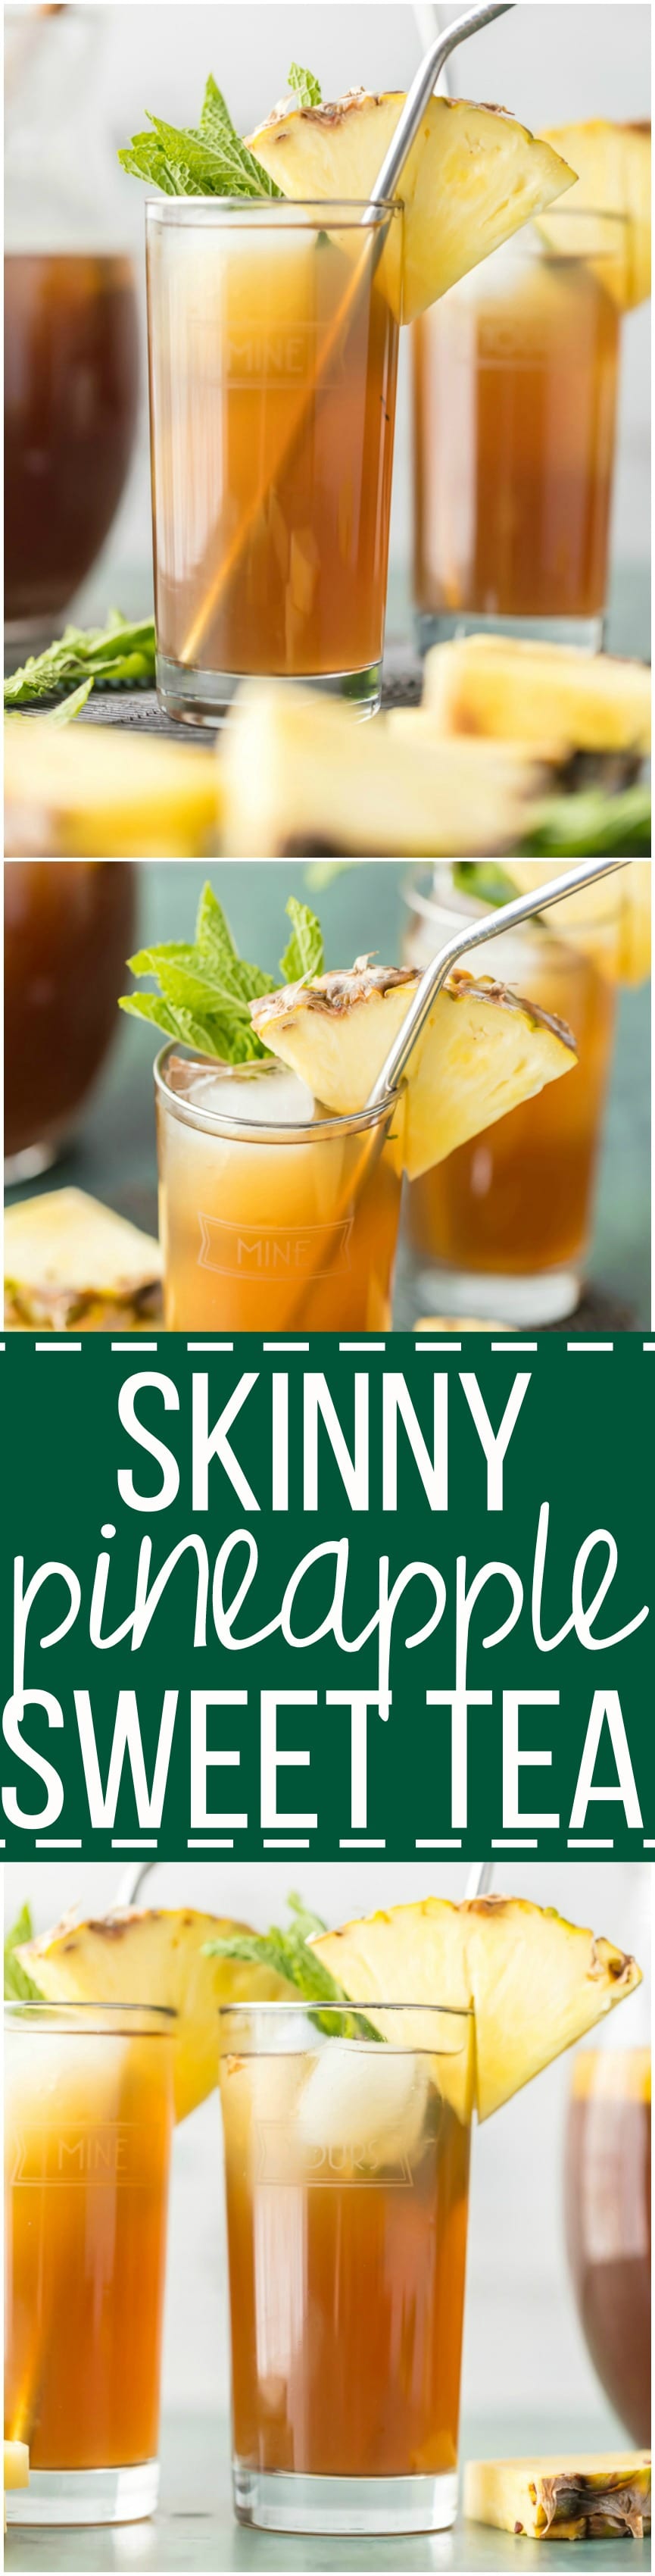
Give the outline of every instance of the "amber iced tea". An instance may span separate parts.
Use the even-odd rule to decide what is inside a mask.
[[[472,1301],[471,1312],[496,1314],[503,1291],[510,1319],[546,1321],[572,1310],[576,1303],[591,1228],[594,1189],[615,1024],[615,987],[591,955],[558,938],[555,930],[530,927],[480,952],[480,961],[550,1014],[566,1021],[573,1033],[579,1059],[564,1084],[552,1084],[461,1147],[407,1189],[407,1223],[410,1245],[421,1275],[420,1291],[462,1311],[461,1294]],[[406,948],[411,963],[422,963],[428,920],[415,916]],[[454,927],[455,897],[452,915],[437,909],[438,928],[427,932],[432,943]],[[598,937],[610,964],[616,929],[611,921]]]
[[[549,211],[545,241],[531,228],[482,264],[421,318],[413,330],[415,489],[415,599],[425,639],[490,624],[574,641],[599,642],[605,602],[618,376],[620,314],[611,288],[620,231],[618,219],[561,214]],[[592,221],[599,227],[600,256],[592,260],[585,254]]]
[[[469,2016],[397,2010],[381,2015],[388,2038],[341,2037],[342,2020],[333,2007],[321,2018],[322,2037],[301,2007],[274,2006],[270,2016],[253,2014],[246,2044],[228,2042],[221,2080],[226,2159],[236,2505],[243,2518],[275,2527],[355,2530],[441,2528],[454,2513],[466,2243],[470,2121]],[[426,2045],[426,2026],[432,2022],[434,2046]]]
[[[66,606],[98,554],[114,518],[130,461],[138,407],[138,333],[135,285],[130,261],[117,256],[20,252],[4,256],[5,618],[19,630],[54,619]]]
[[[378,701],[385,610],[398,331],[377,270],[376,243],[385,235],[387,267],[402,218],[388,209],[362,229],[363,208],[246,202],[206,208],[178,201],[149,205],[147,230],[152,468],[158,683],[171,713],[215,716],[229,702],[237,678],[256,673],[342,685],[363,710]]]
[[[385,1329],[389,1326],[400,1198],[400,1178],[388,1140],[394,1109],[332,1119],[295,1075],[271,1060],[240,1068],[177,1056],[165,1049],[156,1073],[161,1236],[165,1270],[165,1315],[168,1329],[283,1330]]]
[[[156,2502],[160,2360],[165,2264],[168,2172],[172,2112],[169,2016],[92,2006],[10,2008],[6,2027],[5,2148],[5,2434],[30,2445],[30,2487],[11,2501],[15,2519],[41,2521],[132,2519],[150,2511]]]

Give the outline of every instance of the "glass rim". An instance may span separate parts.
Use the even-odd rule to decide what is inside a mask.
[[[205,195],[191,197],[147,197],[145,205],[146,221],[192,226],[199,215],[213,215],[218,225],[222,222],[247,224],[255,219],[262,227],[268,223],[300,230],[304,224],[322,230],[332,227],[374,229],[391,216],[404,214],[404,204],[401,198],[316,197],[281,198]]]
[[[249,1066],[221,1066],[221,1061],[184,1047],[170,1039],[156,1057],[154,1067],[155,1089],[169,1114],[209,1135],[244,1143],[254,1142],[263,1146],[323,1142],[372,1129],[395,1113],[399,1100],[399,1091],[385,1093],[382,1100],[372,1107],[341,1115],[336,1114],[306,1123],[285,1123],[282,1119],[269,1125],[233,1117],[194,1105],[185,1095],[176,1093],[166,1081],[165,1070],[167,1060],[173,1052],[185,1061],[242,1077],[262,1073],[262,1060],[253,1059]],[[272,1057],[271,1066],[280,1061]]]
[[[81,1998],[40,1999],[36,1998],[4,1998],[4,2019],[19,2021],[28,2016],[56,2020],[65,2016],[80,2016],[83,2020],[85,2015],[106,2016],[140,2016],[144,2025],[151,2020],[161,2023],[162,2028],[149,2032],[144,2026],[141,2036],[167,2036],[179,2019],[176,2008],[166,2005],[137,2003],[133,2001]]]
[[[402,901],[408,911],[418,913],[426,922],[439,912],[461,919],[463,913],[474,918],[477,913],[485,923],[494,908],[488,898],[447,888],[440,894],[431,895],[418,886],[402,887]],[[533,939],[538,942],[542,941],[544,928],[551,936],[557,937],[557,915],[565,910],[570,897],[562,897],[560,901],[512,925],[498,928],[497,938],[507,941]],[[617,895],[617,903],[610,916],[596,912],[589,915],[588,927],[591,932],[605,932],[608,937],[615,935],[620,917],[620,906]],[[576,951],[571,947],[571,965],[576,964]],[[459,971],[459,964],[466,966],[465,958],[456,964],[454,971]],[[559,946],[567,946],[560,933]],[[440,864],[447,866],[453,863],[446,861]]]
[[[217,2005],[217,2011],[221,2017],[260,2013],[266,2015],[288,2013],[310,2016],[314,2013],[343,2015],[356,2013],[365,2017],[380,2013],[417,2014],[445,2016],[454,2021],[473,2021],[474,2005],[460,2006],[404,2000],[385,2001],[376,1997],[363,2000],[349,1997],[340,2000],[295,1997],[287,2000],[281,1997],[248,2000],[244,1998]]]

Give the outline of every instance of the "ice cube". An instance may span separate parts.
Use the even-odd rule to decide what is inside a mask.
[[[320,2054],[304,2087],[298,2109],[297,2132],[305,2146],[353,2153],[391,2162],[408,2156],[419,2138],[425,2115],[429,2077],[418,2056],[394,2050],[385,2043],[344,2042],[332,2040]]]

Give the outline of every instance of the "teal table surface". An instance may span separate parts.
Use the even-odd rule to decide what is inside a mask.
[[[593,1291],[618,1309],[606,1321],[650,1327],[650,992],[645,988],[620,996],[613,1072],[605,1120],[588,1278]],[[313,904],[321,915],[328,963],[343,965],[370,948],[388,963],[400,956],[412,867],[393,861],[363,861],[342,868],[325,884],[301,862],[224,862],[212,862],[210,874],[242,951],[276,974],[286,940],[285,904],[291,891]],[[53,1172],[8,1197],[30,1195],[33,1189],[74,1184],[96,1195],[151,1232],[157,1228],[154,1102],[151,1071],[157,1042],[153,1029],[117,1012],[115,1043],[80,1120],[78,1133]],[[199,894],[208,869],[203,864],[184,862],[141,862],[137,871],[137,941],[142,945],[191,936]],[[416,1319],[416,1302],[401,1260],[394,1313],[395,1327],[411,1329]]]
[[[334,2576],[359,2576],[359,2571],[378,2571],[378,2576],[412,2576],[412,2571],[435,2571],[435,2576],[515,2576],[557,2576],[566,2567],[573,2576],[587,2576],[592,2567],[606,2576],[625,2566],[625,2576],[643,2576],[650,2567],[650,2541],[578,2541],[572,2558],[570,2542],[535,2543],[460,2520],[452,2532],[408,2539],[343,2540],[263,2534],[237,2526],[232,2511],[228,2424],[224,2418],[190,2416],[166,2420],[163,2427],[161,2506],[148,2523],[103,2530],[11,2530],[6,2541],[7,2576],[46,2576],[46,2570],[72,2576],[96,2576],[96,2571],[116,2571],[116,2576],[206,2576],[223,2576],[223,2570],[258,2576],[285,2570],[285,2576],[313,2576],[313,2571],[334,2571]],[[599,2428],[573,2422],[521,2423],[515,2419],[470,2423],[462,2447],[469,2456],[525,2456],[531,2447],[545,2456],[558,2449],[599,2449]],[[606,2444],[616,2449],[622,2442],[616,2426],[608,2418]]]

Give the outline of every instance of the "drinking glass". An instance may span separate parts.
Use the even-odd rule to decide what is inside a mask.
[[[6,2496],[9,2521],[34,2524],[102,2523],[142,2519],[157,2504],[160,2371],[172,2102],[173,2014],[124,2005],[15,2003],[5,2006],[5,2434],[30,2446],[29,2485]]]
[[[606,600],[620,338],[620,289],[625,225],[622,217],[562,208],[550,209],[542,227],[530,225],[473,270],[413,325],[414,447],[414,582],[420,646],[469,632],[495,632],[600,649]]]
[[[616,988],[611,976],[620,922],[618,896],[616,912],[586,926],[588,949],[561,935],[567,910],[565,900],[541,924],[535,919],[467,954],[466,967],[473,975],[494,976],[572,1029],[579,1057],[573,1069],[460,1147],[406,1189],[406,1231],[423,1311],[473,1316],[528,1326],[553,1323],[574,1311],[579,1301],[593,1214],[594,1188],[613,1045]],[[409,897],[410,919],[404,946],[405,962],[421,967],[459,924],[488,917],[488,905],[460,892],[447,865],[436,869],[427,893],[417,884]]]
[[[5,633],[13,663],[48,639],[61,624],[64,611],[100,553],[117,511],[132,456],[139,400],[139,331],[134,264],[124,248],[125,208],[106,134],[101,79],[103,11],[14,7],[6,9],[6,134],[4,295]]]
[[[651,2060],[648,2046],[583,2048],[574,2060],[566,2139],[565,2198],[567,2247],[580,2319],[590,2356],[607,2397],[637,2445],[647,2448],[651,2438]]]
[[[311,2007],[277,2002],[250,2009],[231,2006],[222,2011],[221,2101],[224,2127],[231,2327],[234,2501],[238,2520],[272,2530],[361,2534],[444,2529],[455,2516],[473,2061],[472,2014],[403,2004]]]
[[[351,1116],[335,1117],[315,1106],[307,1090],[273,1059],[229,1067],[192,1054],[184,1056],[169,1046],[158,1057],[155,1069],[165,1319],[168,1330],[377,1330],[389,1328],[401,1184],[391,1137],[395,1098]]]
[[[365,715],[379,705],[386,591],[398,338],[397,306],[402,226],[399,206],[382,203],[371,212],[358,203],[163,199],[147,206],[147,260],[157,681],[161,704],[173,718],[215,722],[223,717],[244,675],[273,675],[331,689]]]

